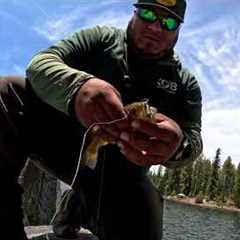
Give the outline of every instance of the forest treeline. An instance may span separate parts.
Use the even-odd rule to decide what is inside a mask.
[[[221,149],[217,148],[214,159],[212,161],[203,155],[201,155],[193,162],[182,168],[170,169],[164,168],[160,166],[157,172],[150,171],[149,174],[153,182],[160,191],[166,196],[174,196],[180,193],[182,193],[189,197],[195,197],[198,199],[204,199],[207,201],[215,201],[219,204],[225,204],[230,203],[240,209],[240,162],[237,167],[232,163],[232,159],[229,155],[225,161],[221,162]]]

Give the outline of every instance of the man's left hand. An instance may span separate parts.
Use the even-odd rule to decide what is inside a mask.
[[[128,160],[138,165],[143,166],[147,166],[154,165],[163,164],[172,157],[180,145],[183,139],[183,133],[180,127],[175,121],[160,113],[156,113],[154,122],[150,122],[145,120],[139,119],[132,121],[132,131],[123,132],[120,137],[121,139],[118,143],[122,153]]]

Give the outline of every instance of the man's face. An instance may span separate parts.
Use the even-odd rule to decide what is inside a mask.
[[[138,9],[137,8],[130,24],[130,32],[133,43],[135,48],[136,46],[136,50],[144,56],[156,56],[161,57],[168,50],[174,47],[177,38],[179,33],[179,27],[175,30],[169,31],[161,27],[159,20],[157,20],[154,22],[149,22],[144,20],[139,17],[137,13]],[[158,17],[161,16],[165,17],[169,16],[173,17],[169,13],[159,8],[156,7],[149,10],[153,10]]]

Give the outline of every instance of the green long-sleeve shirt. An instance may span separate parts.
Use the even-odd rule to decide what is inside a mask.
[[[27,77],[35,92],[41,99],[60,111],[71,115],[71,103],[77,90],[90,78],[95,77],[102,79],[110,83],[118,89],[122,96],[124,104],[140,100],[144,98],[148,98],[151,105],[157,108],[159,112],[165,114],[173,119],[179,124],[183,131],[185,136],[189,143],[188,147],[180,159],[171,158],[166,164],[167,167],[173,167],[180,166],[195,159],[202,152],[201,125],[201,92],[197,81],[193,75],[187,70],[183,68],[178,58],[173,54],[160,59],[145,59],[135,58],[128,54],[129,53],[128,40],[126,31],[120,29],[105,27],[95,27],[95,28],[78,31],[71,36],[44,50],[34,56],[27,69]]]

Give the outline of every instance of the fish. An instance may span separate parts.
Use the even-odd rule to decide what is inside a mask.
[[[88,166],[91,170],[95,169],[97,162],[98,156],[98,152],[100,148],[109,144],[116,144],[115,142],[110,140],[103,136],[101,127],[97,124],[91,129],[87,141],[88,143],[84,150],[81,165],[83,165]],[[154,121],[154,117],[157,112],[156,108],[149,105],[148,100],[142,100],[144,101],[134,102],[130,104],[129,104],[124,107],[124,111],[126,112],[127,116],[126,118],[131,121],[135,120],[136,119],[143,119],[152,122]]]

